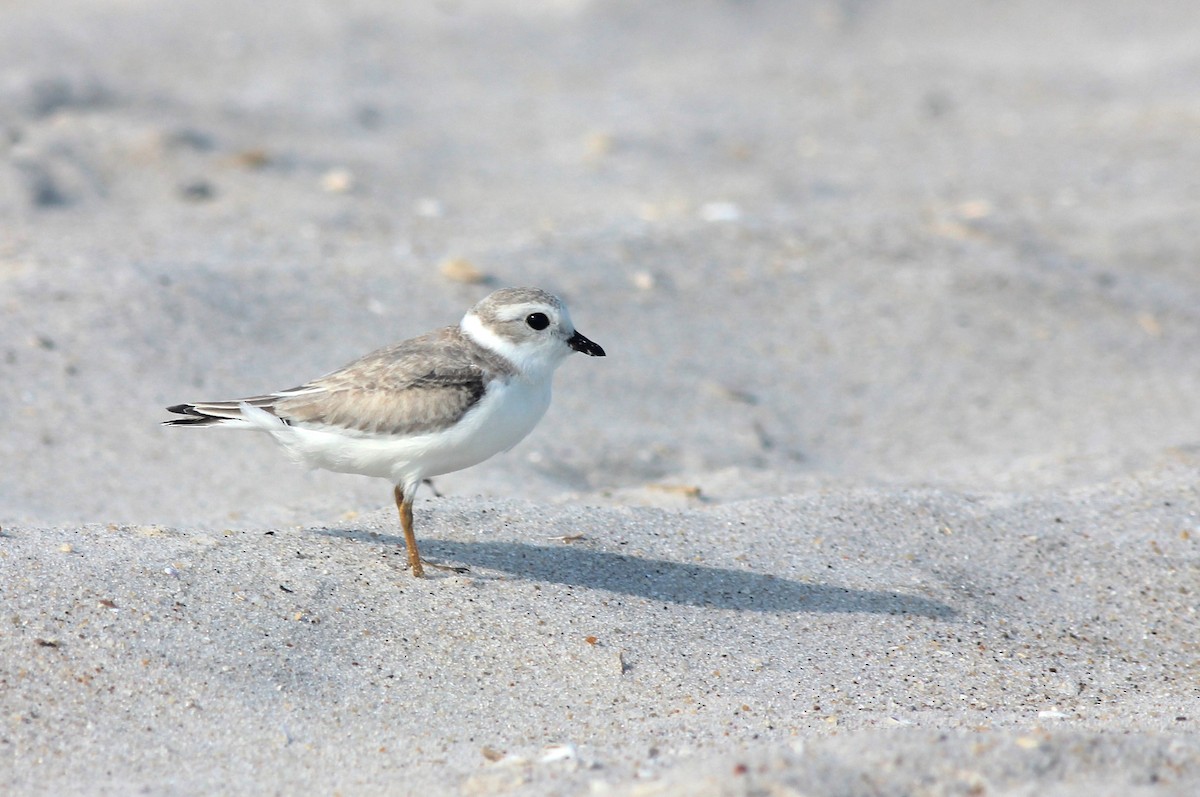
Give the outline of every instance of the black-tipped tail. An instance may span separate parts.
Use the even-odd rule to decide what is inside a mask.
[[[228,401],[188,403],[175,405],[167,407],[167,411],[184,417],[163,421],[163,425],[182,426],[208,426],[245,421],[241,408],[244,403],[273,413],[274,396],[268,395]]]
[[[169,419],[161,422],[164,426],[208,426],[220,424],[225,418],[217,417],[204,413],[192,404],[178,404],[166,408],[169,412],[187,417]]]

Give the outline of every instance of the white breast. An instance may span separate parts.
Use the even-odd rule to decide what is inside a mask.
[[[421,458],[422,478],[451,472],[472,466],[514,446],[530,433],[545,414],[551,399],[551,386],[549,380],[537,385],[518,379],[508,382],[494,381],[476,406],[448,431],[424,436],[430,438],[427,453]]]

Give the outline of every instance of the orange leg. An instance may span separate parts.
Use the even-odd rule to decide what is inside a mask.
[[[415,577],[423,577],[424,573],[413,528],[412,502],[411,498],[406,499],[405,494],[398,484],[394,489],[395,501],[399,512],[401,525],[404,535],[410,569]]]

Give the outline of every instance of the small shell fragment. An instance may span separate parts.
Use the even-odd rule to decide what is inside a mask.
[[[635,288],[642,291],[652,291],[657,285],[657,281],[654,275],[650,271],[641,270],[631,274],[631,280]]]
[[[344,194],[349,192],[355,188],[355,178],[352,172],[343,168],[336,168],[328,171],[323,174],[320,181],[321,188],[325,191],[331,193]]]
[[[652,490],[668,494],[683,496],[689,498],[700,498],[702,493],[700,486],[690,485],[679,485],[656,483],[646,484],[646,488]]]
[[[547,745],[544,749],[540,761],[542,763],[549,763],[574,759],[577,754],[575,746],[569,743]]]
[[[738,205],[732,202],[708,202],[700,207],[699,214],[701,220],[708,222],[729,222],[738,221],[742,214]]]
[[[445,259],[438,267],[442,276],[451,281],[464,284],[477,284],[487,281],[487,275],[467,259],[459,257]]]

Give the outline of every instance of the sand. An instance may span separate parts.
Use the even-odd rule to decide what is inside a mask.
[[[1200,9],[1186,2],[945,3],[633,2],[270,3],[65,1],[0,7],[0,734],[0,791],[16,794],[881,795],[1185,795],[1200,792],[1200,400],[1200,135]],[[550,414],[522,445],[420,494],[416,523],[424,554],[470,571],[410,577],[385,482],[295,469],[268,440],[248,433],[162,428],[166,404],[287,388],[380,345],[455,321],[470,304],[499,285],[539,285],[566,297],[578,327],[610,356],[572,359],[560,369]]]

